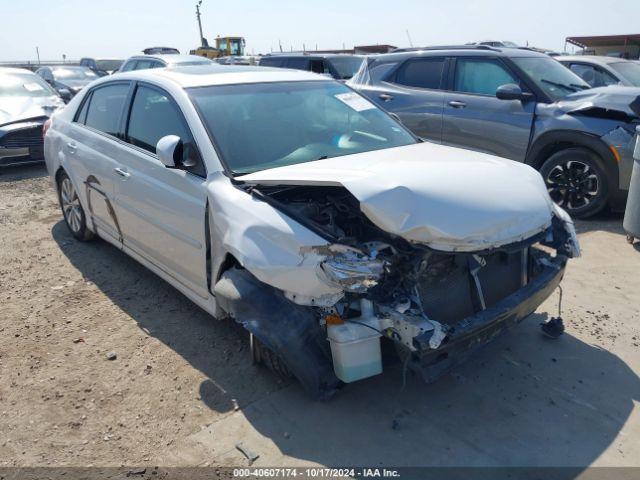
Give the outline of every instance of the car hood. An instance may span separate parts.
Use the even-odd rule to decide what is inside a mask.
[[[608,86],[589,89],[574,93],[567,96],[557,103],[558,107],[566,113],[575,114],[579,114],[606,118],[629,119],[636,119],[640,117],[640,87],[614,86]]]
[[[16,97],[0,97],[0,126],[10,123],[14,123],[19,121],[41,117],[49,117],[59,107],[64,106],[64,102],[60,98],[55,96],[43,97]]]
[[[527,239],[547,229],[551,224],[553,205],[540,174],[527,165],[481,153],[429,143],[420,144],[362,153],[271,169],[236,177],[236,180],[259,185],[294,185],[343,186],[359,201],[362,212],[382,230],[402,237],[411,242],[425,244],[437,250],[450,251],[479,251],[498,247]]]

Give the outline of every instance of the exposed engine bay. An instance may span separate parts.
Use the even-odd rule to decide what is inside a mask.
[[[548,229],[522,242],[487,251],[473,252],[442,252],[383,231],[371,222],[360,209],[359,201],[345,188],[336,186],[260,186],[249,187],[248,191],[325,238],[330,245],[307,248],[325,257],[318,265],[317,274],[325,282],[341,289],[345,293],[332,305],[317,306],[283,293],[286,298],[313,313],[316,322],[314,338],[325,336],[329,339],[335,374],[345,383],[381,373],[379,338],[391,339],[403,359],[419,369],[424,367],[424,357],[459,343],[472,332],[485,331],[489,337],[470,342],[480,344],[496,335],[488,327],[496,323],[493,309],[500,308],[504,300],[527,295],[526,288],[546,270],[550,270],[556,280],[547,289],[557,286],[567,258],[580,253],[571,224],[557,214]],[[435,357],[438,368],[423,373],[424,379],[433,379],[451,363],[439,361],[448,358],[448,353]],[[539,303],[536,299],[531,306],[513,316],[517,322],[533,311]],[[268,339],[261,339],[267,344],[274,344]],[[260,331],[252,332],[260,339]]]

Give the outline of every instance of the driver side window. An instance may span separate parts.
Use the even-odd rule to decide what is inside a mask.
[[[156,144],[163,137],[169,135],[176,135],[180,137],[183,143],[183,162],[190,160],[196,164],[192,167],[184,167],[188,171],[199,176],[206,176],[203,162],[200,156],[195,142],[179,108],[168,95],[157,89],[145,86],[138,86],[135,95],[131,109],[126,137],[129,143],[156,155]]]
[[[493,59],[477,58],[458,58],[456,62],[454,82],[454,89],[456,92],[495,96],[498,87],[505,84],[515,84],[520,85],[519,80],[515,77],[498,61]]]

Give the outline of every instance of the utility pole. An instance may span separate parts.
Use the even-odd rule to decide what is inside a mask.
[[[39,48],[40,47],[36,46],[36,51],[37,55],[38,65],[40,65],[41,64],[39,52]]]
[[[201,47],[205,47],[203,38],[204,39],[201,22],[201,18],[200,7],[202,3],[203,0],[199,0],[197,4],[196,5],[196,12],[198,25],[199,29]]]

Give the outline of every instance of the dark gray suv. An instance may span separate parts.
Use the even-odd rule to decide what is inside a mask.
[[[585,217],[595,214],[609,203],[618,208],[624,205],[630,179],[635,126],[640,122],[640,89],[615,86],[593,89],[581,79],[549,56],[528,50],[479,46],[463,46],[409,50],[369,57],[349,84],[377,104],[395,115],[418,136],[431,141],[487,152],[529,164],[540,170],[552,198],[575,217]]]

